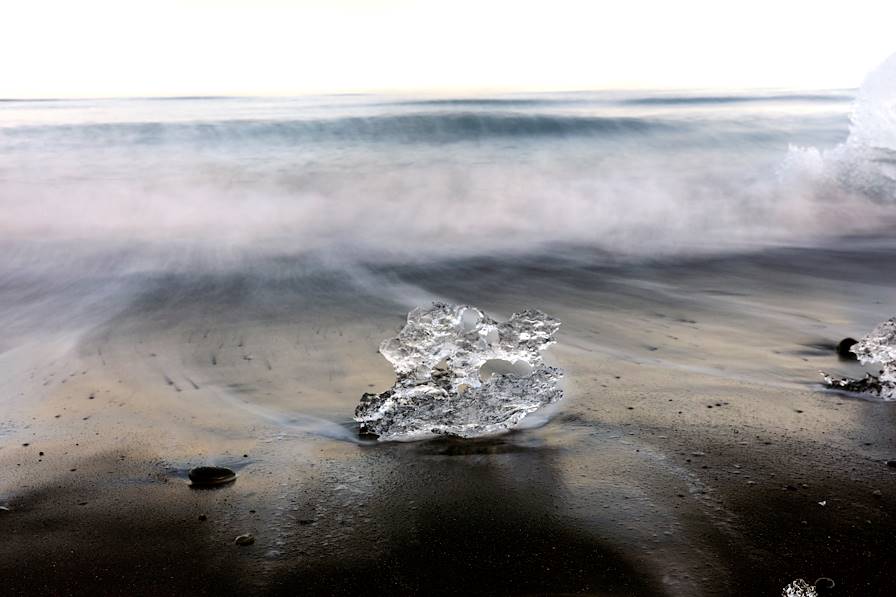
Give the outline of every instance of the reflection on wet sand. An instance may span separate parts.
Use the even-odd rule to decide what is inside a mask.
[[[285,276],[282,267],[261,262],[248,273],[116,276],[115,292],[92,301],[74,297],[83,316],[58,329],[54,316],[66,294],[46,281],[5,278],[3,316],[27,342],[0,354],[0,388],[8,398],[0,433],[2,528],[8,539],[0,547],[0,569],[12,593],[68,591],[75,594],[156,594],[160,585],[185,594],[213,594],[237,589],[257,593],[576,593],[632,595],[687,595],[774,594],[795,578],[829,576],[846,595],[885,595],[894,587],[879,563],[892,537],[892,454],[896,416],[890,406],[818,391],[817,369],[854,372],[861,367],[819,347],[888,317],[895,300],[892,250],[810,251],[657,265],[588,265],[563,259],[375,269],[360,277],[337,271]],[[388,389],[395,377],[375,347],[401,327],[408,307],[395,299],[410,288],[414,296],[448,297],[474,303],[499,318],[528,305],[544,308],[565,322],[548,356],[567,370],[565,402],[544,423],[488,440],[372,444],[358,437],[350,416],[361,392]],[[189,490],[185,471],[198,465],[222,465],[239,471],[235,484],[213,491]],[[41,289],[44,301],[20,303],[23,289]],[[254,545],[234,545],[235,536],[253,533]]]

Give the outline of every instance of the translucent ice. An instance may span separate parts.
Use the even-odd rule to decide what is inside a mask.
[[[814,587],[810,585],[803,579],[797,579],[785,587],[782,591],[782,597],[817,597],[817,593]]]
[[[867,335],[851,348],[863,364],[874,363],[880,363],[882,367],[879,377],[869,374],[860,379],[846,378],[824,374],[825,380],[829,386],[839,389],[876,395],[885,400],[896,400],[896,316],[878,325]]]
[[[364,394],[355,412],[355,420],[360,423],[363,432],[375,434],[381,440],[413,440],[438,435],[473,437],[495,434],[512,428],[530,413],[563,397],[558,384],[562,370],[544,365],[540,352],[555,342],[553,337],[560,326],[559,321],[537,310],[527,310],[513,315],[508,321],[499,323],[474,307],[435,303],[428,307],[418,307],[409,313],[406,324],[397,337],[384,341],[379,351],[394,367],[398,377],[392,388],[380,394]]]

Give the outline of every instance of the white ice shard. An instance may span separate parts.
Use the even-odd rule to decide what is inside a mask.
[[[362,432],[374,434],[381,440],[410,440],[442,435],[470,438],[498,433],[512,428],[528,414],[561,398],[563,393],[558,384],[563,371],[543,364],[540,352],[555,342],[553,337],[560,326],[559,321],[537,310],[528,310],[514,314],[507,322],[497,322],[475,307],[436,303],[427,307],[418,307],[409,313],[406,324],[397,337],[384,341],[379,351],[394,366],[398,379],[392,388],[380,394],[364,394],[356,409],[354,419],[361,424]]]
[[[814,587],[810,585],[803,579],[797,579],[785,587],[782,591],[782,597],[817,597],[817,592]]]
[[[879,376],[868,374],[863,378],[859,379],[840,377],[824,374],[825,380],[829,386],[839,389],[875,395],[885,400],[896,400],[896,317],[881,323],[851,348],[862,364],[879,363],[882,367]]]

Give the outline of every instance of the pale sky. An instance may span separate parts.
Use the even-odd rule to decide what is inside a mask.
[[[551,0],[23,0],[0,0],[0,98],[93,97],[212,95],[287,95],[327,92],[379,91],[452,93],[525,90],[529,91],[622,88],[742,88],[753,87],[834,88],[858,86],[864,75],[896,50],[896,0],[809,1],[799,0],[621,0],[617,1]]]

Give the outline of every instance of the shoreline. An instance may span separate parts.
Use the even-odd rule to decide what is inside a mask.
[[[818,347],[874,327],[896,305],[896,249],[800,249],[658,266],[583,267],[530,260],[424,265],[374,272],[362,286],[303,277],[175,276],[139,280],[101,323],[84,319],[85,334],[60,330],[58,347],[25,326],[18,337],[33,340],[0,354],[5,410],[0,426],[0,502],[11,509],[0,513],[0,570],[11,594],[206,594],[241,591],[253,594],[356,594],[363,590],[396,593],[659,595],[777,594],[795,578],[834,578],[838,595],[889,595],[896,585],[886,572],[896,504],[896,470],[884,464],[896,454],[893,405],[815,391],[817,369],[853,372],[861,369]],[[394,373],[375,348],[400,327],[410,305],[434,298],[458,299],[502,318],[524,307],[538,307],[563,321],[558,342],[545,356],[566,370],[566,397],[546,424],[486,440],[367,444],[349,441],[351,412],[362,392],[390,387]],[[235,484],[212,491],[190,490],[185,471],[204,464],[228,465],[239,473]],[[232,544],[244,532],[256,536],[251,547]]]

